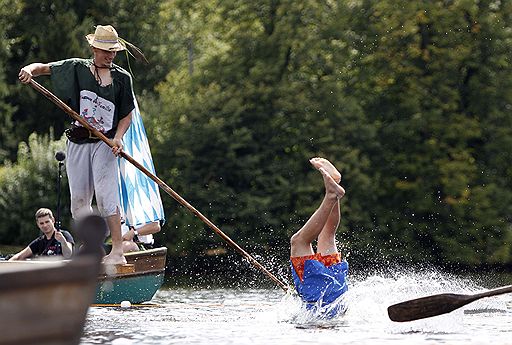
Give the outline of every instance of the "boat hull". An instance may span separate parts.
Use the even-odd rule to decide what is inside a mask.
[[[40,345],[79,344],[85,321],[88,308],[92,301],[97,277],[99,270],[99,260],[73,260],[72,262],[38,263],[3,262],[0,266],[0,328],[2,329],[0,337],[0,345]]]
[[[104,268],[103,272],[99,277],[94,304],[99,305],[106,305],[119,304],[124,301],[128,301],[132,304],[137,304],[150,301],[164,282],[166,261],[167,248],[163,247],[144,251],[128,253],[124,255],[129,269],[125,272],[118,270],[113,273],[108,274],[108,268]]]
[[[114,279],[108,279],[99,283],[96,290],[95,304],[119,304],[124,301],[128,301],[132,304],[138,304],[149,301],[153,298],[157,291],[163,283],[164,279],[164,273],[157,274],[145,274],[137,276],[118,277]]]

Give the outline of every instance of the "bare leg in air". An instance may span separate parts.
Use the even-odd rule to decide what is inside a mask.
[[[336,230],[340,220],[339,199],[344,196],[345,190],[338,183],[341,179],[341,175],[335,167],[328,161],[322,158],[314,158],[310,161],[313,166],[319,170],[323,177],[325,189],[325,195],[320,206],[313,214],[303,227],[291,237],[291,256],[295,257],[311,255],[315,254],[312,245],[313,241],[318,240],[317,251],[323,255],[337,253],[335,237]]]

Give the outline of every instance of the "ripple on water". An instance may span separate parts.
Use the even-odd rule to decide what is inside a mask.
[[[368,274],[363,277],[352,277],[349,290],[345,295],[343,301],[348,307],[344,314],[332,320],[319,319],[306,312],[299,298],[292,294],[285,294],[278,289],[161,289],[152,302],[158,306],[122,308],[90,308],[82,344],[213,344],[292,344],[301,343],[346,344],[437,344],[441,343],[466,345],[471,344],[506,344],[510,342],[512,332],[509,327],[512,311],[511,295],[505,295],[479,300],[451,313],[431,318],[405,323],[396,323],[389,320],[387,313],[387,306],[409,299],[445,292],[466,293],[480,292],[484,289],[468,279],[457,278],[432,270],[414,271],[395,271],[391,274]]]

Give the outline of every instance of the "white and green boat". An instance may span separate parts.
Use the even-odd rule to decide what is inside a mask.
[[[166,247],[152,249],[128,253],[124,254],[127,261],[127,265],[105,266],[99,276],[94,305],[117,305],[124,301],[128,301],[132,304],[138,304],[150,301],[164,282],[167,249]]]

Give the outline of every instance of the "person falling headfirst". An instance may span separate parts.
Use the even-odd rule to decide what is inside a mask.
[[[128,72],[113,63],[116,53],[126,49],[126,45],[133,46],[120,38],[112,25],[98,25],[94,33],[86,36],[93,55],[92,59],[73,58],[49,63],[33,63],[22,68],[19,73],[19,80],[24,83],[29,83],[33,76],[51,75],[55,94],[81,116],[93,127],[112,140],[113,149],[76,122],[66,132],[68,137],[66,170],[68,175],[71,197],[71,211],[74,219],[91,213],[93,195],[95,195],[99,212],[106,219],[112,238],[112,251],[104,259],[104,263],[111,264],[127,263],[123,255],[120,216],[120,200],[118,188],[118,168],[117,157],[123,149],[122,137],[130,125],[134,106],[131,76]]]
[[[347,291],[346,277],[348,272],[348,263],[341,259],[341,255],[337,249],[335,236],[340,220],[340,210],[339,201],[345,194],[344,188],[339,185],[341,174],[329,161],[323,158],[314,158],[309,161],[322,174],[325,190],[325,195],[320,205],[303,227],[292,236],[290,241],[291,247],[291,269],[295,288],[309,310],[314,309],[322,312],[322,307],[329,311],[330,316],[333,316],[342,309],[340,304],[329,310],[327,307],[334,302],[338,302],[338,298]],[[317,241],[317,252],[315,253],[312,245],[313,241]]]

